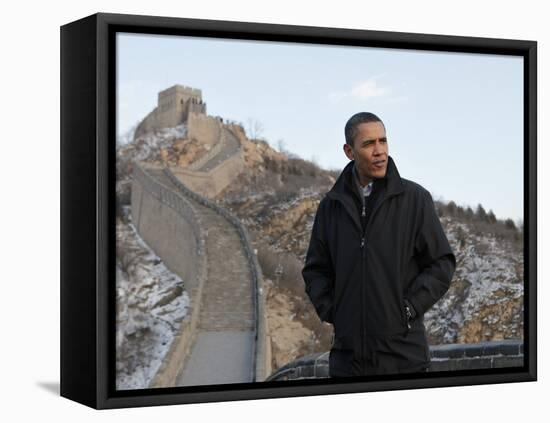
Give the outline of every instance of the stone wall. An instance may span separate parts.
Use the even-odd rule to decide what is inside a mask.
[[[192,163],[186,167],[186,170],[190,170],[194,171],[199,170],[202,166],[221,152],[224,147],[225,142],[223,135],[224,131],[222,129],[222,135],[220,139],[208,152]]]
[[[184,183],[187,187],[205,197],[209,198],[213,198],[232,182],[237,175],[244,169],[245,164],[242,150],[223,161],[220,165],[208,172],[202,172],[189,170],[184,168],[172,167],[170,169],[180,181]]]
[[[194,113],[190,113],[187,118],[187,135],[189,139],[195,139],[200,140],[201,144],[207,145],[211,147],[218,143],[221,136],[221,130],[222,126],[219,118],[202,114]]]
[[[206,104],[204,103],[198,103],[194,101],[192,101],[188,103],[188,108],[186,112],[186,116],[188,116],[193,113],[196,114],[200,114],[205,115],[207,114],[206,109]]]
[[[157,108],[154,108],[138,125],[134,133],[134,139],[135,139],[144,134],[153,131],[157,126],[157,120],[156,118]]]
[[[189,120],[190,113],[201,116],[206,116],[206,104],[202,102],[202,95],[201,90],[180,85],[175,85],[158,93],[158,98],[157,105],[140,123],[137,127],[134,135],[134,139],[148,132],[163,128],[175,127]]]
[[[169,269],[180,276],[187,283],[192,283],[196,280],[197,272],[196,266],[200,240],[198,220],[193,209],[185,199],[179,197],[168,188],[164,187],[149,177],[139,165],[135,164],[132,185],[131,206],[133,223],[140,235],[163,260]]]
[[[155,251],[163,260],[168,268],[182,278],[190,299],[187,315],[182,321],[163,362],[149,386],[153,388],[175,386],[177,376],[182,370],[195,342],[202,301],[202,294],[207,275],[204,234],[200,221],[193,208],[183,196],[164,186],[149,176],[141,165],[135,162],[132,185],[132,219],[140,235]]]
[[[446,371],[472,369],[510,367],[523,366],[523,340],[501,340],[503,341],[485,342],[470,344],[458,344],[438,345],[430,348],[431,360],[430,371]]]
[[[512,367],[523,367],[523,339],[511,339],[511,340],[491,341],[472,344],[453,344],[430,346],[430,353],[431,361],[428,372],[440,372],[461,370]],[[300,358],[278,369],[266,379],[269,381],[276,380],[289,380],[319,378],[329,378],[329,352],[322,352],[308,355]]]

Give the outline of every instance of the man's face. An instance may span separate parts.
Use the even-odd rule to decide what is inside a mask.
[[[346,155],[350,160],[354,160],[362,183],[368,182],[375,178],[381,178],[385,176],[387,167],[388,155],[388,149],[385,130],[382,122],[370,122],[366,123],[362,123],[357,126],[357,134],[354,140],[354,144],[353,148],[346,143],[344,149]]]

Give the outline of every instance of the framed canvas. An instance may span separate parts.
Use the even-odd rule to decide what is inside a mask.
[[[536,381],[536,104],[536,41],[529,41],[100,13],[61,26],[61,395],[97,409],[528,381]]]

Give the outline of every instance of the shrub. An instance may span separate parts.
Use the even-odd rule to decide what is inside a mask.
[[[446,209],[447,207],[446,214],[449,216],[456,216],[457,208],[457,206],[455,202],[454,201],[450,201],[447,205]]]
[[[511,219],[506,219],[504,223],[505,227],[511,230],[517,230],[516,226],[513,220]]]
[[[476,211],[476,216],[479,220],[486,221],[487,217],[487,214],[485,210],[481,204],[478,204]]]

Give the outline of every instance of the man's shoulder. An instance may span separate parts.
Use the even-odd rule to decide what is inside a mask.
[[[324,215],[331,215],[335,207],[338,207],[339,200],[337,198],[339,194],[329,191],[321,196],[317,209],[317,213],[320,213]]]
[[[321,209],[323,209],[327,207],[329,203],[334,199],[332,198],[331,197],[330,192],[326,192],[328,193],[323,194],[319,202],[318,208]]]
[[[402,185],[404,192],[416,198],[430,198],[431,196],[430,192],[420,184],[409,179],[401,178]]]

